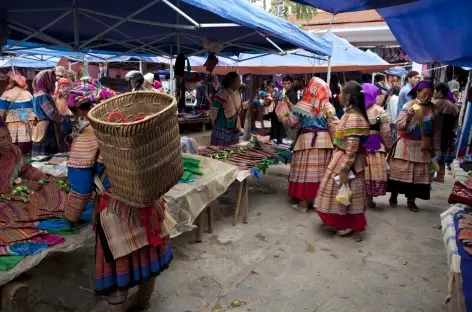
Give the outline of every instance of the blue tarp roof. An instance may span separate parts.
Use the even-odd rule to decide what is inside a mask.
[[[56,66],[58,59],[56,58],[45,60],[36,59],[32,58],[21,57],[17,56],[18,57],[8,57],[0,58],[0,68],[10,67],[33,68],[39,69],[42,68],[52,68]]]
[[[180,15],[163,1],[153,0],[116,1],[112,0],[78,0],[74,1],[56,0],[45,0],[39,1],[24,0],[20,1],[2,1],[1,7],[7,9],[9,25],[12,31],[11,39],[18,40],[31,36],[28,40],[42,43],[53,44],[73,50],[82,50],[88,52],[92,49],[139,52],[158,54],[176,54],[178,43],[181,48],[181,52],[187,54],[202,52],[204,37],[220,43],[229,42],[221,46],[223,51],[236,53],[254,50],[269,50],[273,52],[278,50],[262,35],[267,37],[284,50],[300,47],[323,56],[330,56],[331,46],[329,42],[303,31],[296,26],[261,9],[244,0],[168,0],[172,5],[178,5],[186,15]],[[243,26],[232,27],[227,23],[236,23]],[[44,27],[43,35],[36,33]],[[196,21],[197,25],[188,20],[187,17]],[[77,27],[78,32],[74,32],[74,23]],[[214,27],[216,23],[225,25]],[[204,24],[214,24],[211,28]],[[110,26],[115,27],[107,32]],[[76,7],[71,6],[76,1]],[[54,20],[58,21],[50,25]]]
[[[383,8],[413,2],[419,0],[291,0],[300,4],[312,6],[327,12],[336,13],[358,11]]]
[[[333,47],[331,64],[334,72],[338,69],[341,71],[360,71],[379,70],[385,70],[392,65],[382,59],[373,52],[369,53],[363,51],[351,45],[348,41],[337,36],[330,32],[324,34],[324,38],[332,42]],[[240,53],[239,58],[238,67],[263,67],[266,71],[270,66],[272,69],[272,73],[306,73],[308,68],[313,67],[313,72],[316,66],[327,66],[328,62],[324,60],[316,59],[316,55],[304,50],[294,52],[297,54],[291,54],[283,56],[270,54],[256,58],[254,54],[248,54]],[[281,70],[281,67],[288,67],[284,70]],[[263,73],[268,75],[268,72]]]
[[[313,6],[332,13],[376,9],[382,17],[384,17],[394,36],[411,59],[418,63],[439,62],[450,65],[459,66],[472,66],[472,0],[466,0],[334,0],[292,0],[292,1]]]
[[[381,15],[385,18],[387,23],[397,40],[408,55],[412,59],[416,62],[422,64],[435,61],[450,65],[459,66],[472,66],[472,1],[468,0],[422,0],[417,2],[400,6],[378,10]]]

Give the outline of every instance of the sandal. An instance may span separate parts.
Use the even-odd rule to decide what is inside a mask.
[[[295,205],[291,205],[291,208],[300,212],[307,212],[308,208],[309,207],[302,207],[297,204],[293,204]]]
[[[389,203],[392,208],[396,208],[398,204],[398,201],[396,200],[389,199]]]
[[[409,201],[408,203],[407,201],[407,206],[410,211],[415,212],[419,212],[419,208],[417,206],[415,202],[411,201]]]

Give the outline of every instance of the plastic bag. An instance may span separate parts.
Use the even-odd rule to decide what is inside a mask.
[[[344,183],[340,188],[336,196],[336,201],[346,206],[348,206],[351,204],[350,200],[352,197],[352,193],[347,183]]]

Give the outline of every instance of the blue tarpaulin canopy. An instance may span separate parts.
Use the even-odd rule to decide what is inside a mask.
[[[24,0],[22,1],[2,1],[1,7],[6,9],[8,14],[8,25],[12,32],[10,39],[29,41],[44,44],[54,44],[55,48],[93,53],[96,49],[116,51],[128,54],[135,53],[147,53],[155,55],[174,55],[180,52],[190,56],[206,53],[209,48],[218,52],[228,51],[235,53],[243,51],[276,52],[299,47],[326,57],[330,56],[331,45],[328,41],[314,36],[300,29],[296,26],[261,9],[244,0],[136,0],[132,1],[94,0],[46,0],[40,1]],[[22,48],[22,42],[8,49]]]
[[[299,3],[310,5],[332,13],[376,9],[382,17],[384,17],[394,36],[411,59],[420,64],[431,62],[440,62],[444,64],[458,66],[472,66],[472,1],[468,0],[418,0],[414,1],[406,0],[292,0]]]
[[[0,68],[10,67],[33,68],[39,69],[42,68],[51,68],[55,67],[58,61],[58,58],[44,59],[44,60],[33,58],[22,57],[16,56],[18,57],[8,57],[0,58]]]
[[[422,0],[417,2],[400,6],[384,9],[380,9],[379,13],[385,18],[388,25],[402,47],[411,59],[420,64],[436,61],[449,65],[460,66],[472,66],[472,1],[468,0]]]
[[[262,75],[279,74],[304,74],[322,72],[328,72],[328,62],[325,60],[321,60],[314,54],[305,50],[297,50],[292,53],[287,55],[261,54],[255,54],[243,53],[239,54],[238,61],[231,66],[231,62],[222,62],[220,57],[217,68],[215,68],[214,73],[225,74],[230,71],[236,71],[241,74],[258,74]],[[374,53],[367,53],[351,45],[348,41],[328,32],[323,37],[333,43],[331,64],[332,71],[338,72],[347,71],[355,71],[370,72],[383,71],[394,66],[385,61]],[[205,69],[192,66],[192,70],[205,71]]]

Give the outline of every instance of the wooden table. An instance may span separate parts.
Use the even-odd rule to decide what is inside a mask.
[[[195,118],[178,118],[179,126],[183,125],[194,124],[201,124],[202,130],[202,132],[206,132],[206,125],[210,122],[210,118],[208,117],[197,117]]]

